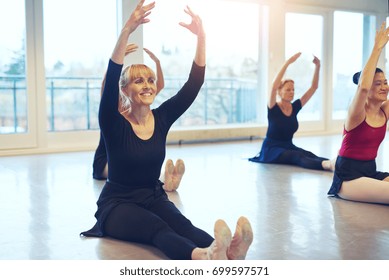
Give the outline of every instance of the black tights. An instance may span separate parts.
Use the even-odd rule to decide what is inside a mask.
[[[317,156],[311,152],[301,149],[299,150],[288,150],[282,153],[278,159],[277,158],[277,163],[286,164],[296,165],[308,169],[323,170],[322,162],[325,160],[329,160],[327,158],[323,158]]]
[[[172,202],[167,199],[166,194],[164,194],[155,199],[145,207],[134,203],[121,203],[112,210],[108,216],[104,228],[107,235],[117,239],[128,241],[154,245],[164,253],[171,259],[191,259],[191,255],[194,248],[198,247],[203,248],[209,247],[214,239],[207,233],[202,230],[195,227],[175,206]]]

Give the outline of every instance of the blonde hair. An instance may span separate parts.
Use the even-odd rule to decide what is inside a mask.
[[[143,76],[152,77],[156,80],[156,76],[153,70],[147,66],[143,64],[132,64],[132,65],[125,67],[122,71],[119,82],[120,90],[120,97],[121,107],[123,110],[125,109],[130,105],[128,97],[123,93],[122,89],[132,82],[134,80],[139,77]]]
[[[278,88],[278,92],[279,91],[284,87],[286,83],[291,82],[294,84],[294,80],[290,79],[284,79],[286,80],[282,80]]]

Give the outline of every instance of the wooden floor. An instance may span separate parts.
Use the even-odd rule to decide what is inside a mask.
[[[170,198],[195,225],[212,234],[215,219],[223,218],[234,229],[236,221],[241,214],[251,219],[254,234],[254,241],[247,257],[252,260],[296,260],[389,259],[389,206],[352,202],[326,197],[332,178],[332,172],[314,171],[291,166],[261,164],[249,162],[247,158],[256,155],[260,148],[261,140],[220,143],[196,144],[185,144],[181,146],[168,146],[167,157],[172,159],[183,158],[186,164],[186,172],[178,191],[170,194]],[[165,255],[155,248],[134,243],[123,242],[111,239],[81,238],[78,233],[91,227],[95,221],[96,201],[104,183],[91,178],[93,152],[78,152],[41,155],[6,157],[0,157],[0,219],[1,223],[0,242],[0,260],[69,260],[166,259]],[[339,147],[340,136],[324,136],[320,137],[300,137],[295,139],[295,144],[326,157],[334,157]],[[384,162],[383,155],[388,155],[389,144],[385,141],[377,161],[379,169],[389,171],[389,161]]]

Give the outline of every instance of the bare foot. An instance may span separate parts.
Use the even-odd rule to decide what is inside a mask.
[[[182,159],[178,159],[174,167],[172,178],[172,189],[175,190],[179,187],[180,183],[184,173],[185,173],[185,165],[183,160]]]
[[[231,242],[232,237],[230,229],[224,221],[219,219],[215,223],[214,229],[214,233],[215,239],[208,249],[207,256],[208,254],[208,259],[215,260],[227,260],[227,250]]]
[[[228,259],[235,260],[241,260],[245,259],[248,250],[253,240],[253,234],[252,230],[251,225],[247,218],[243,217],[240,217],[237,222],[236,230],[230,245],[228,249]]]
[[[174,165],[172,160],[170,159],[169,158],[166,162],[165,166],[164,181],[163,189],[166,191],[174,191],[173,184],[173,175]]]

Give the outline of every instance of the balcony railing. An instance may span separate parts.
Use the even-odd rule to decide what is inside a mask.
[[[226,78],[212,79],[207,78],[198,97],[188,110],[174,125],[179,126],[218,125],[226,124],[255,122],[257,117],[256,107],[257,86],[256,82],[239,79]],[[100,99],[101,78],[89,77],[46,77],[46,95],[47,123],[48,131],[90,130],[99,129],[98,120],[98,111]],[[0,133],[14,133],[27,131],[27,101],[28,97],[25,78],[17,76],[0,76]],[[165,87],[156,99],[154,106],[158,106],[162,102],[176,93],[187,79],[165,77]]]

